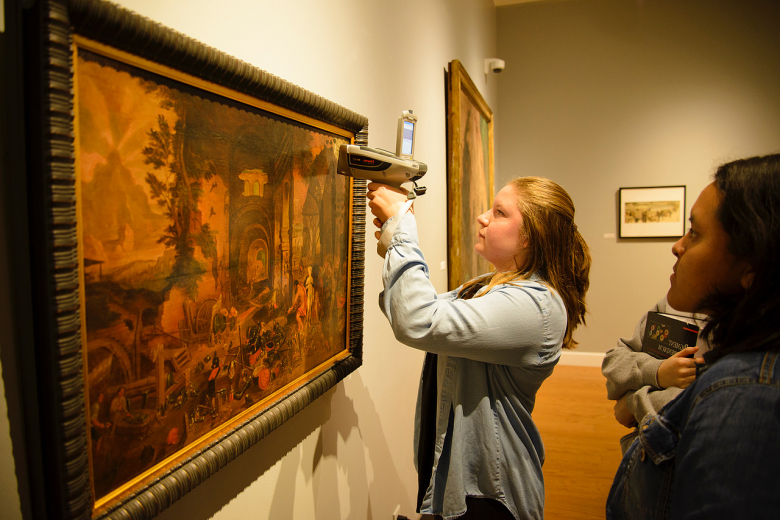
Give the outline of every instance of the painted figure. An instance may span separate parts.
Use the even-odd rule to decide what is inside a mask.
[[[304,329],[304,324],[302,318],[307,317],[307,300],[306,291],[303,285],[298,280],[294,280],[294,292],[293,303],[286,313],[289,314],[295,311],[296,313],[296,319],[298,326],[298,333],[302,332]]]
[[[101,413],[104,406],[105,396],[103,392],[100,392],[97,401],[91,405],[90,418],[91,429],[90,427],[91,436],[96,455],[100,454],[101,443],[103,435],[106,429],[111,427],[111,422],[101,422]]]
[[[112,425],[111,433],[113,434],[119,421],[132,415],[129,412],[128,401],[125,395],[125,387],[123,386],[119,388],[116,396],[112,400],[110,406],[110,413]]]
[[[305,287],[307,296],[306,304],[307,314],[307,321],[309,321],[313,318],[312,314],[312,310],[315,297],[314,279],[312,275],[312,268],[310,265],[307,269],[308,275],[304,282]]]

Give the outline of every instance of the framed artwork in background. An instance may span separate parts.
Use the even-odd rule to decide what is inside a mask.
[[[475,253],[478,228],[477,217],[491,207],[494,195],[493,114],[461,63],[457,59],[449,63],[447,78],[447,163],[448,257],[448,288],[453,290],[472,278],[492,270],[490,264]]]
[[[34,304],[40,333],[27,363],[35,367],[39,416],[40,445],[30,444],[45,471],[39,477],[48,518],[152,518],[361,366],[366,182],[335,174],[339,146],[344,143],[367,144],[366,118],[107,1],[38,1],[25,27],[40,44],[26,49],[30,118],[28,178],[33,210],[30,229],[33,252]]]
[[[642,187],[620,188],[619,193],[619,238],[679,238],[685,234],[686,197],[686,186],[660,186],[658,187]]]

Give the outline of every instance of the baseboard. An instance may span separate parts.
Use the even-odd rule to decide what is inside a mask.
[[[601,367],[604,356],[604,353],[580,352],[574,352],[563,350],[559,365],[576,366]]]

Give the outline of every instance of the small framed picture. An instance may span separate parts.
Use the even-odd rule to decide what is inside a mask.
[[[657,187],[641,187],[619,188],[619,238],[678,238],[683,236],[685,232],[686,198],[686,186],[661,186]]]

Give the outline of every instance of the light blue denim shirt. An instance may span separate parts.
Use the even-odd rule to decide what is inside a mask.
[[[542,469],[544,450],[540,435],[531,417],[537,391],[559,359],[567,322],[566,310],[561,297],[536,277],[495,287],[486,295],[468,300],[456,299],[457,291],[438,295],[429,279],[429,270],[418,244],[416,221],[412,214],[406,214],[394,234],[385,259],[383,274],[384,290],[379,297],[380,306],[390,323],[396,339],[409,346],[446,357],[440,391],[432,478],[420,512],[454,519],[466,511],[465,497],[489,497],[499,500],[519,519],[543,519],[544,493]],[[419,440],[420,417],[420,391],[415,424],[415,457]]]

